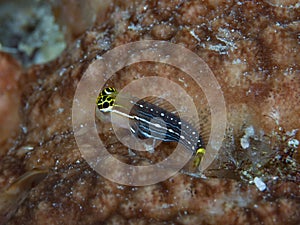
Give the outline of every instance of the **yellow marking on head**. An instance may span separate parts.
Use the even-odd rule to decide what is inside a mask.
[[[200,165],[202,159],[204,154],[205,154],[206,150],[204,148],[200,148],[198,149],[197,149],[194,161],[194,166],[197,167]]]
[[[117,93],[116,89],[112,87],[108,87],[108,88],[103,89],[100,93],[97,99],[96,103],[99,110],[103,112],[110,112],[113,107],[114,106],[117,94]]]

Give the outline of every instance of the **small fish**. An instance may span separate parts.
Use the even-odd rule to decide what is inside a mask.
[[[176,142],[182,144],[187,150],[192,151],[194,155],[198,156],[195,162],[196,166],[199,165],[202,157],[205,153],[205,145],[201,136],[195,127],[190,123],[184,120],[180,119],[180,117],[173,113],[147,101],[133,98],[128,98],[128,100],[131,105],[131,110],[129,114],[125,114],[121,109],[125,106],[115,104],[118,93],[116,89],[112,87],[108,87],[101,91],[97,99],[97,106],[100,111],[104,113],[109,112],[118,114],[122,116],[126,116],[130,121],[130,129],[133,135],[142,139],[149,138],[166,142]]]

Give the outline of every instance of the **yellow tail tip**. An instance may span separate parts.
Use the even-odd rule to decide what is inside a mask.
[[[194,166],[197,167],[200,165],[202,158],[206,151],[205,148],[200,148],[198,149],[197,149],[194,161]]]
[[[197,148],[196,155],[199,156],[203,156],[206,152],[205,148],[199,148],[198,150]]]

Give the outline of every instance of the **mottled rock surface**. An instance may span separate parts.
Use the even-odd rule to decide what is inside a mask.
[[[5,106],[0,105],[0,113],[6,107],[10,107],[12,115],[17,115],[19,111],[20,128],[17,135],[8,135],[0,152],[5,154],[0,158],[0,188],[3,189],[21,175],[36,168],[49,170],[48,176],[30,191],[26,199],[20,204],[16,204],[17,211],[6,224],[287,224],[300,224],[300,200],[299,147],[296,143],[300,138],[298,130],[300,126],[300,84],[299,25],[300,5],[295,1],[284,1],[281,6],[277,1],[177,1],[140,1],[133,4],[115,3],[96,22],[95,26],[85,31],[79,39],[69,45],[68,49],[56,60],[45,65],[31,67],[20,79],[20,95],[8,92],[8,96],[22,103],[18,110],[5,101]],[[183,174],[179,174],[161,183],[144,187],[131,187],[119,185],[105,179],[92,170],[81,156],[73,135],[71,110],[74,93],[79,80],[90,63],[107,51],[119,45],[134,41],[151,39],[168,41],[185,46],[197,54],[210,66],[223,90],[228,112],[228,128],[219,159],[206,171],[207,179],[202,179]],[[175,81],[185,75],[168,66],[142,63],[120,70],[109,83],[119,88],[139,77],[156,74]],[[110,152],[122,154],[127,149],[115,139],[107,126],[99,124],[99,132],[104,141],[111,146]],[[201,108],[201,101],[197,98],[198,90],[189,79],[184,77],[182,85],[195,100],[197,107]],[[268,187],[261,192],[253,183],[255,177],[260,178]],[[4,124],[6,129],[15,130],[14,126]],[[159,153],[155,153],[153,157],[159,157]],[[167,151],[169,145],[164,145]]]

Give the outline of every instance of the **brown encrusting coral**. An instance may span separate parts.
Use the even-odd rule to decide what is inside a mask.
[[[143,0],[130,3],[116,2],[105,8],[105,15],[99,15],[94,26],[88,29],[55,60],[45,65],[33,66],[19,77],[21,69],[6,56],[0,54],[0,105],[1,121],[0,186],[2,198],[12,199],[9,206],[15,214],[0,209],[0,224],[287,224],[300,224],[300,209],[299,136],[300,120],[300,57],[299,53],[300,5],[295,1],[283,1],[282,5],[275,1],[216,1],[212,0],[194,1],[151,1]],[[72,102],[77,84],[90,63],[112,48],[129,42],[149,39],[169,41],[186,47],[196,53],[210,66],[222,88],[227,106],[228,127],[219,157],[205,173],[208,179],[179,174],[155,185],[141,187],[132,187],[120,185],[107,180],[91,169],[82,157],[73,135],[72,120]],[[136,79],[154,74],[177,82],[193,97],[197,108],[205,114],[199,90],[190,79],[177,69],[165,65],[146,62],[132,65],[116,73],[109,84],[119,88]],[[98,123],[99,134],[113,154],[125,156],[129,150],[115,139],[109,125]],[[19,183],[25,184],[40,181],[38,185],[26,191],[26,197],[20,201],[19,193],[10,191]],[[165,144],[153,154],[148,153],[140,154],[141,158],[146,157],[161,158],[160,152],[168,152],[171,145]],[[31,175],[37,168],[43,176],[46,170],[48,175],[42,180]],[[25,172],[30,175],[13,182]],[[11,88],[1,89],[9,84]]]

